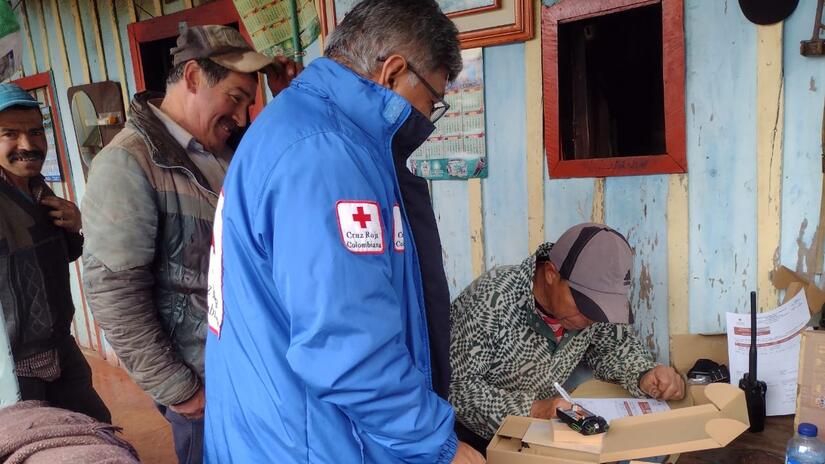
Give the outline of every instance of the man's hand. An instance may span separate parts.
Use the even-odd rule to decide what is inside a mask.
[[[658,365],[649,371],[640,379],[639,386],[642,390],[652,398],[666,401],[674,399],[678,400],[683,398],[685,393],[685,383],[683,379],[672,367],[662,365]]]
[[[470,446],[463,442],[459,442],[458,445],[455,456],[451,462],[453,464],[484,464],[487,462],[482,455]]]
[[[81,214],[77,206],[73,203],[67,200],[54,196],[47,196],[41,199],[41,204],[53,209],[48,214],[52,217],[55,225],[65,229],[73,233],[78,233],[81,229],[82,225]]]
[[[283,56],[279,56],[274,59],[273,64],[269,65],[261,70],[267,76],[267,84],[273,97],[277,96],[281,91],[288,87],[293,78],[297,76],[301,69],[299,65],[293,61]]]
[[[169,409],[179,414],[187,419],[192,420],[200,419],[204,415],[205,401],[205,395],[204,388],[202,387],[189,399],[175,405],[170,405]]]
[[[531,417],[543,419],[549,419],[556,418],[557,414],[556,413],[557,408],[568,409],[572,408],[572,404],[569,402],[559,397],[554,397],[546,399],[534,401],[531,408],[530,415]]]

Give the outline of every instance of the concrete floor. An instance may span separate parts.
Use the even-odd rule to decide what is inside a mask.
[[[177,462],[174,452],[170,427],[154,406],[153,402],[129,377],[123,369],[113,366],[95,354],[85,353],[93,371],[93,382],[96,390],[111,411],[114,424],[123,428],[122,436],[135,447],[142,462],[149,464],[173,464]]]

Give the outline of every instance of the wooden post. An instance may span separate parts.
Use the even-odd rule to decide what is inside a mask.
[[[291,17],[292,36],[294,52],[294,61],[301,66],[303,63],[303,51],[300,36],[300,28],[298,16],[297,0],[290,0],[289,4]]]

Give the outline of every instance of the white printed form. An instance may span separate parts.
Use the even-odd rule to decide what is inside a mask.
[[[795,297],[772,311],[757,314],[757,379],[767,383],[766,403],[766,414],[769,416],[794,414],[796,405],[796,394],[801,338],[801,334],[811,318],[804,292],[800,291]],[[727,313],[727,333],[731,380],[731,384],[737,385],[749,368],[750,328],[750,314],[742,313]]]
[[[575,398],[576,403],[593,413],[602,417],[609,423],[615,419],[631,416],[637,416],[671,410],[669,406],[666,402],[653,399],[619,398],[600,399],[582,398]]]

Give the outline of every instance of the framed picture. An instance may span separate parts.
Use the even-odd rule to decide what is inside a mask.
[[[466,49],[528,40],[534,36],[534,5],[532,0],[437,0],[443,11],[454,21],[460,32],[459,36],[462,48]],[[360,0],[320,0],[322,32],[324,36],[328,35],[343,18]]]

